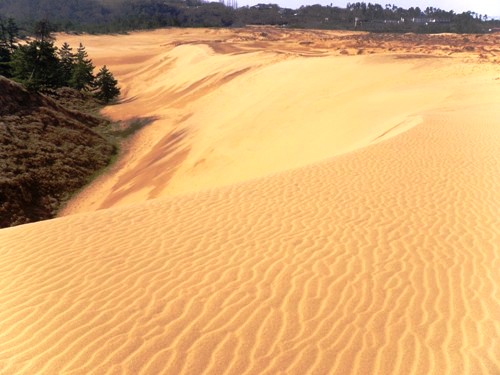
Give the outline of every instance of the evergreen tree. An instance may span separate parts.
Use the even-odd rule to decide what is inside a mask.
[[[16,40],[18,36],[19,29],[17,25],[13,19],[9,18],[5,23],[0,18],[0,75],[2,75],[9,78],[12,77],[12,71],[11,66],[12,54],[16,47]]]
[[[35,24],[34,31],[37,39],[16,48],[14,43],[19,29],[13,20],[9,19],[5,27],[7,38],[7,42],[12,52],[12,58],[10,63],[12,70],[12,78],[24,84],[30,89],[38,90],[43,88],[52,87],[57,87],[61,85],[60,70],[60,63],[57,54],[57,49],[54,45],[51,34],[52,28],[48,21],[41,21]]]
[[[0,75],[2,75],[6,77],[11,77],[11,67],[10,69],[11,54],[9,49],[0,44]]]
[[[38,41],[43,42],[49,42],[53,40],[52,32],[54,31],[54,27],[50,23],[50,22],[46,20],[42,20],[35,23],[34,28],[34,34]]]
[[[9,64],[11,60],[11,51],[9,47],[9,42],[7,30],[6,26],[0,18],[0,75],[7,76],[5,77],[10,77],[10,66]]]
[[[60,78],[62,86],[69,86],[72,78],[73,71],[75,67],[75,56],[72,51],[72,49],[69,44],[65,42],[58,51],[58,54],[60,62],[60,71],[61,75]]]
[[[13,18],[9,18],[6,25],[5,26],[5,30],[7,39],[8,47],[12,52],[15,48],[15,42],[18,36],[19,30],[19,29]]]
[[[9,43],[8,42],[8,37],[7,28],[5,23],[0,16],[0,46],[5,47],[3,48],[8,48]]]
[[[52,42],[44,41],[33,41],[25,45],[19,46],[12,55],[12,60],[13,78],[18,81],[25,84],[28,88],[36,90],[47,87],[55,87],[60,86],[60,69],[59,60],[56,54],[57,49]]]
[[[89,58],[84,46],[80,43],[79,47],[78,47],[73,66],[71,78],[69,82],[71,87],[80,90],[87,90],[92,87],[95,78],[93,74],[94,66]]]
[[[96,95],[97,98],[107,103],[118,96],[119,96],[120,92],[117,81],[112,74],[105,65],[100,69],[96,77],[95,84],[97,90]]]

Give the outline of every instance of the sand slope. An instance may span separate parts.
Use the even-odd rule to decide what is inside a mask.
[[[360,48],[373,43],[357,41],[365,34],[306,32],[289,36],[286,30],[266,29],[263,38],[261,28],[245,30],[161,30],[122,36],[61,36],[59,41],[68,40],[73,46],[82,40],[98,64],[107,63],[119,78],[126,98],[125,103],[107,108],[106,113],[116,119],[148,118],[154,121],[141,132],[130,147],[130,151],[114,171],[99,180],[70,204],[62,214],[90,211],[227,185],[314,163],[393,135],[421,122],[422,115],[436,109],[458,105],[453,97],[459,93],[461,103],[475,99],[469,90],[492,86],[495,64],[477,64],[478,54],[451,56],[436,42],[434,48],[427,46],[425,55],[409,54],[405,51],[418,52],[422,48],[394,41],[372,55],[338,56],[351,43],[358,43]],[[418,41],[419,47],[434,41],[435,37],[426,37]],[[465,58],[474,59],[474,63],[464,63]],[[453,37],[449,36],[448,44],[453,44]],[[386,46],[380,40],[375,45]]]
[[[381,133],[362,147],[313,164],[218,188],[75,215],[0,231],[0,374],[400,374],[496,374],[500,373],[499,221],[500,184],[500,108],[496,105],[500,92],[498,80],[481,65],[448,67],[458,72],[472,67],[479,73],[458,84],[440,105],[418,113],[420,123],[394,135]]]
[[[132,206],[72,216],[0,231],[0,371],[5,374],[61,373],[272,374],[280,373],[303,374],[497,374],[500,368],[499,333],[499,189],[499,139],[498,114],[481,107],[483,114],[471,118],[466,111],[442,112],[417,127],[387,141],[320,164],[227,188]]]

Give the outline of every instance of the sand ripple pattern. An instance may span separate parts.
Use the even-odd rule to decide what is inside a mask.
[[[499,310],[500,261],[499,256],[500,148],[498,118],[485,112],[468,123],[461,112],[445,112],[426,117],[424,123],[387,141],[311,166],[224,188],[126,207],[73,216],[0,231],[0,374],[449,374],[500,374]]]

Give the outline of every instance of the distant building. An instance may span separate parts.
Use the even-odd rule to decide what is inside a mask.
[[[269,9],[274,9],[278,10],[278,5],[274,4],[263,4],[261,3],[250,7],[250,9],[264,10]]]
[[[416,23],[423,24],[428,23],[430,19],[426,17],[415,17],[410,20],[414,23]]]
[[[430,23],[451,23],[451,20],[449,19],[440,19],[428,17],[415,17],[411,19],[411,22],[419,24],[426,24],[426,25]]]

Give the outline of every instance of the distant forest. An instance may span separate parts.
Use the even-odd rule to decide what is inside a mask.
[[[1,0],[0,5],[0,19],[5,23],[8,18],[13,18],[25,34],[30,34],[37,21],[43,20],[51,23],[55,31],[64,31],[98,33],[117,33],[140,29],[147,29],[172,26],[181,27],[239,27],[247,25],[275,25],[283,27],[302,28],[359,30],[379,32],[401,32],[434,33],[450,32],[459,33],[483,33],[500,26],[500,21],[488,19],[488,15],[479,14],[472,12],[456,13],[430,7],[423,9],[416,7],[405,9],[392,5],[382,5],[362,2],[348,3],[345,8],[315,5],[302,7],[296,10],[284,8],[271,4],[261,4],[250,7],[238,7],[235,0],[212,2],[196,0]]]

